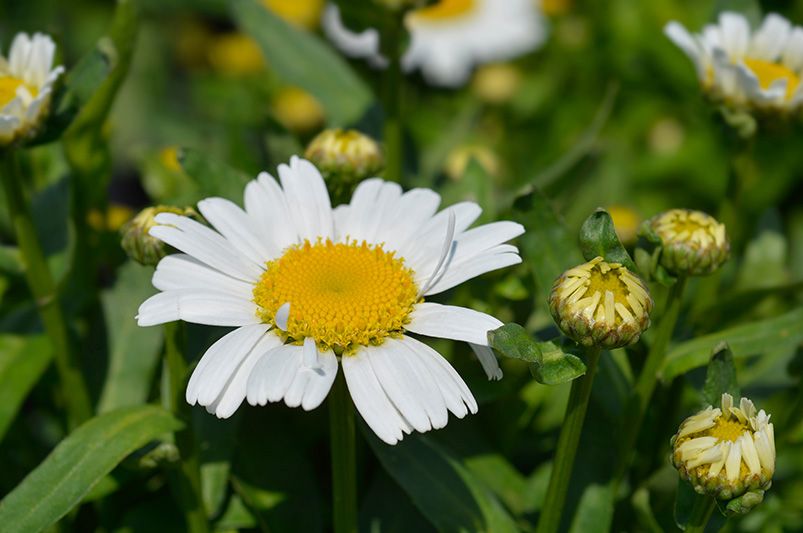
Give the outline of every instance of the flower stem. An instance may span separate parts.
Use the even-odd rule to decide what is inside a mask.
[[[347,389],[343,373],[339,372],[329,395],[330,431],[330,438],[333,484],[333,521],[335,533],[356,533],[358,529],[357,500],[356,489],[356,444],[354,410]]]
[[[73,352],[67,324],[59,298],[58,292],[37,235],[29,205],[23,192],[17,154],[11,149],[0,154],[2,162],[2,181],[11,220],[15,230],[19,248],[23,259],[25,275],[43,324],[44,329],[51,343],[65,403],[70,427],[76,427],[92,416],[92,406],[87,386],[79,364]]]
[[[714,498],[707,496],[702,496],[698,495],[695,500],[690,517],[685,529],[685,533],[691,533],[704,532],[711,516],[716,505]]]
[[[187,530],[191,533],[206,533],[209,529],[201,491],[200,461],[194,437],[191,412],[183,397],[186,382],[187,366],[182,349],[184,345],[184,329],[182,323],[165,323],[165,361],[168,374],[169,395],[168,404],[171,411],[184,422],[184,428],[175,433],[175,441],[180,457],[179,471],[176,481],[176,488],[184,514]]]
[[[560,435],[557,444],[557,450],[542,512],[538,524],[537,533],[554,533],[559,529],[572,472],[574,462],[583,426],[592,387],[600,355],[600,347],[593,347],[586,350],[586,374],[573,381],[566,413]]]
[[[402,88],[400,49],[401,45],[402,25],[401,16],[396,12],[388,14],[388,21],[386,31],[383,35],[384,53],[389,62],[387,70],[384,74],[383,101],[385,118],[383,134],[385,155],[385,180],[401,183],[403,175],[403,131],[401,110]]]
[[[656,333],[645,362],[627,406],[622,430],[623,434],[620,449],[620,454],[613,477],[613,494],[616,494],[619,484],[624,476],[630,463],[636,441],[650,400],[654,391],[658,376],[658,372],[663,361],[677,321],[682,301],[683,293],[686,283],[686,278],[681,275],[670,289],[664,308],[664,313],[657,327]]]

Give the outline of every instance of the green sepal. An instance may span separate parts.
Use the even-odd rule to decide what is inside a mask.
[[[571,381],[585,374],[586,366],[580,358],[566,351],[559,345],[553,341],[544,342],[533,339],[522,326],[515,323],[509,323],[487,333],[490,346],[504,356],[525,361],[530,363],[530,370],[534,378],[540,383],[547,385],[556,385]]]
[[[717,502],[721,512],[727,516],[741,515],[746,514],[755,507],[763,502],[765,490],[758,489],[753,491],[749,491],[738,497],[725,502],[721,501]]]
[[[620,264],[636,273],[636,265],[620,241],[616,233],[612,218],[605,209],[599,208],[587,218],[580,229],[580,245],[584,258],[589,261],[600,255],[607,262]]]
[[[706,405],[716,406],[720,404],[722,393],[730,393],[737,401],[740,396],[740,389],[737,382],[736,369],[733,354],[727,342],[723,341],[714,347],[710,361],[708,365],[705,382],[702,393],[704,401]]]

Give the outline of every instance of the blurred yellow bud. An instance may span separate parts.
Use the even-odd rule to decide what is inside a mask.
[[[241,33],[229,33],[216,36],[212,38],[208,52],[209,65],[217,72],[229,76],[242,76],[264,72],[266,65],[265,58],[257,42],[249,36]]]
[[[292,86],[288,86],[278,91],[275,95],[272,102],[272,109],[276,120],[289,130],[296,133],[307,133],[318,128],[323,124],[325,119],[323,107],[312,95],[300,88]]]
[[[549,300],[551,314],[563,333],[580,344],[610,349],[629,345],[637,342],[642,332],[649,327],[653,302],[644,283],[625,267],[617,263],[609,263],[598,257],[590,261],[564,272],[553,285]]]
[[[555,16],[563,14],[569,11],[572,6],[572,0],[533,0],[536,4],[540,4],[541,11],[548,16]]]
[[[149,234],[150,229],[156,224],[154,218],[157,214],[166,212],[180,215],[197,217],[197,213],[191,208],[179,208],[167,206],[156,206],[143,209],[136,217],[122,227],[121,232],[122,236],[121,245],[131,259],[143,265],[155,265],[167,252],[164,243]]]
[[[104,214],[101,210],[93,209],[87,215],[87,224],[96,231],[118,231],[125,223],[129,221],[134,214],[133,209],[125,205],[119,204],[110,204]]]
[[[384,159],[378,143],[371,138],[355,130],[327,129],[318,134],[309,144],[305,153],[305,158],[312,162],[322,173],[328,182],[333,178],[338,181],[353,183],[377,175],[384,166]]]
[[[622,205],[613,205],[606,208],[613,221],[616,232],[621,242],[625,245],[631,244],[635,242],[637,237],[639,226],[641,223],[641,218],[637,212],[630,207]]]
[[[284,20],[303,29],[312,30],[317,29],[321,17],[324,5],[324,0],[262,0],[262,4],[268,9]]]
[[[721,406],[715,408],[710,406],[685,420],[672,440],[672,462],[682,478],[690,482],[698,493],[710,495],[722,500],[736,498],[748,492],[756,491],[753,497],[741,500],[734,512],[744,513],[762,500],[763,492],[769,488],[774,473],[776,456],[773,425],[764,410],[757,411],[752,401],[742,397],[737,408],[732,396],[726,393],[721,396]]]
[[[447,157],[444,170],[449,178],[455,181],[462,179],[469,161],[472,159],[476,160],[489,176],[498,176],[500,169],[500,161],[494,152],[486,146],[474,144],[460,146],[452,150]]]
[[[163,166],[170,171],[178,173],[183,172],[183,169],[179,160],[178,155],[179,148],[176,146],[169,146],[162,149],[159,153],[159,159]]]
[[[506,63],[496,63],[484,65],[478,68],[474,76],[472,84],[472,88],[475,94],[482,100],[490,104],[501,104],[510,100],[517,92],[521,85],[522,78],[520,70],[516,66]]]

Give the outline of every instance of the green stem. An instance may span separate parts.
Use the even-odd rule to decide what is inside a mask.
[[[13,225],[24,264],[25,275],[43,324],[44,329],[51,343],[65,403],[70,427],[76,427],[92,416],[92,406],[86,383],[78,362],[73,352],[67,324],[56,287],[38,238],[28,203],[23,192],[17,156],[13,149],[0,154],[2,161],[3,185],[11,219]]]
[[[180,457],[179,474],[176,482],[178,495],[182,506],[188,531],[192,533],[206,533],[209,529],[201,491],[200,460],[193,433],[191,412],[184,398],[187,368],[182,349],[184,345],[184,331],[182,323],[169,323],[165,325],[165,355],[168,374],[169,394],[168,402],[170,410],[185,423],[184,428],[175,433],[175,441]]]
[[[614,495],[630,464],[637,438],[657,382],[658,374],[665,357],[667,349],[676,325],[682,301],[683,293],[686,283],[686,278],[681,276],[670,289],[665,305],[663,316],[658,324],[656,332],[645,362],[627,406],[621,444],[619,448],[620,454],[613,478]]]
[[[333,486],[333,521],[335,533],[356,533],[358,529],[357,500],[356,487],[356,444],[354,410],[347,389],[343,373],[339,372],[328,398],[330,419],[330,438]]]
[[[403,131],[401,111],[402,87],[401,62],[401,56],[400,52],[402,28],[400,15],[391,12],[388,16],[387,30],[383,35],[384,53],[390,63],[384,75],[383,100],[385,118],[383,134],[385,155],[385,179],[399,183],[403,176]]]
[[[557,450],[542,512],[538,524],[537,533],[554,533],[559,529],[575,458],[581,434],[593,383],[600,355],[600,348],[594,347],[586,350],[586,361],[587,369],[586,374],[573,381],[566,413],[560,435],[557,444]]]
[[[698,495],[695,500],[690,517],[685,529],[685,533],[691,533],[704,532],[711,516],[716,506],[714,498],[707,496],[700,496]]]

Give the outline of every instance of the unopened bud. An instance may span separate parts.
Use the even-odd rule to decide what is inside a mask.
[[[605,262],[600,256],[590,261],[564,272],[554,283],[549,299],[550,309],[553,317],[564,334],[584,346],[596,346],[608,349],[620,347],[635,343],[639,338],[641,333],[649,327],[653,302],[644,283],[640,279],[621,264]]]
[[[703,212],[684,209],[672,209],[656,216],[645,222],[641,233],[661,243],[660,264],[674,274],[695,276],[710,274],[719,268],[728,259],[730,248],[724,224]]]
[[[328,129],[323,131],[314,138],[307,147],[305,157],[317,167],[328,182],[335,186],[340,182],[352,184],[377,175],[383,169],[384,161],[380,147],[373,139],[355,130]]]
[[[727,393],[722,395],[720,408],[710,406],[685,420],[672,440],[672,462],[682,478],[690,482],[696,492],[713,496],[721,500],[729,500],[751,493],[727,506],[731,513],[745,513],[763,500],[763,492],[770,487],[775,468],[775,446],[773,425],[764,410],[758,411],[749,399],[742,398],[738,407],[734,406],[733,397]]]
[[[121,245],[130,258],[143,265],[154,265],[168,253],[163,242],[149,234],[149,230],[156,225],[154,218],[157,214],[167,212],[187,216],[197,216],[192,208],[180,208],[165,206],[157,206],[143,209],[138,215],[122,227],[121,232],[122,236]]]

